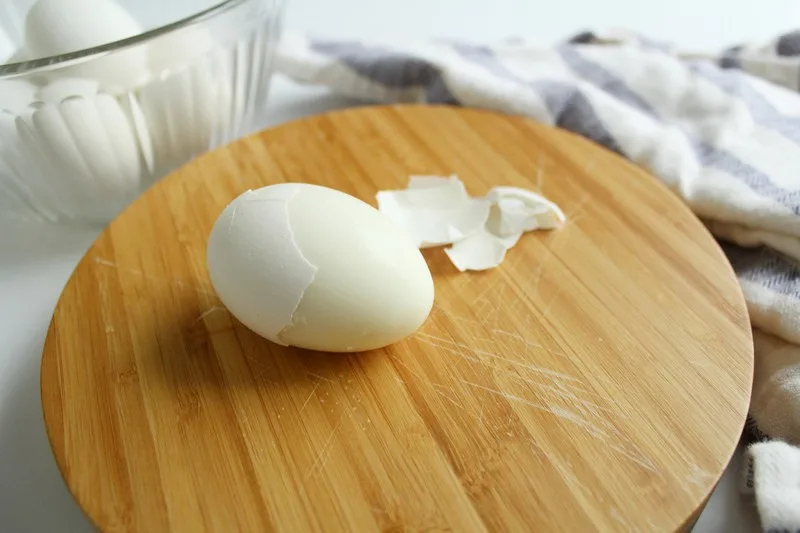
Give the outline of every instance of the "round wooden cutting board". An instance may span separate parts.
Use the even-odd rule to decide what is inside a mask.
[[[72,493],[93,522],[103,531],[261,532],[484,531],[675,531],[690,527],[731,458],[747,413],[753,366],[752,339],[745,305],[732,269],[710,235],[677,197],[644,171],[584,139],[520,118],[448,107],[398,106],[363,108],[314,117],[278,127],[202,157],[151,189],[106,230],[81,262],[62,295],[49,330],[42,363],[42,391],[45,419],[54,454]],[[473,195],[485,194],[493,184],[536,189],[563,207],[569,220],[561,230],[526,234],[497,270],[459,274],[440,248],[424,252],[435,279],[436,303],[428,322],[411,338],[383,350],[346,356],[277,347],[246,329],[223,308],[210,283],[205,265],[206,239],[219,212],[242,191],[288,180],[335,187],[373,204],[378,189],[404,188],[410,174],[458,174]]]

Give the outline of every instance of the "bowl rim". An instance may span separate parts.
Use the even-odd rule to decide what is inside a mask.
[[[138,45],[176,30],[195,25],[203,21],[211,19],[240,5],[264,0],[225,0],[212,6],[168,24],[162,25],[131,37],[72,52],[35,59],[0,65],[0,79],[8,78],[12,79],[22,75],[34,73],[73,63],[83,63],[86,58],[105,55],[119,50]],[[278,6],[283,0],[269,0],[274,6]]]

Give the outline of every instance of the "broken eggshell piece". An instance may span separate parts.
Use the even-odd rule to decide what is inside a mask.
[[[566,221],[566,217],[562,210],[555,204],[541,195],[528,190],[512,187],[494,187],[487,196],[488,200],[498,208],[499,216],[498,225],[496,229],[498,235],[505,236],[541,229],[555,229]]]
[[[504,240],[484,230],[477,233],[455,243],[445,251],[450,260],[457,269],[462,272],[469,270],[476,271],[488,270],[497,267],[502,263],[509,248]]]
[[[459,271],[479,271],[494,268],[501,264],[508,250],[514,247],[525,232],[559,227],[566,219],[561,209],[555,204],[537,193],[514,187],[494,187],[484,198],[471,198],[458,177],[412,176],[406,190],[382,191],[377,194],[378,209],[414,238],[420,248],[435,246],[453,245],[444,251]]]
[[[379,210],[395,222],[413,237],[420,249],[450,244],[475,233],[481,229],[489,213],[490,202],[480,199],[474,199],[469,196],[462,182],[455,175],[449,178],[430,176],[412,176],[409,181],[409,187],[405,190],[378,192],[377,199]]]
[[[415,331],[424,323],[432,307],[434,290],[430,272],[419,250],[404,232],[371,206],[342,192],[310,184],[279,184],[244,193],[228,205],[216,222],[208,241],[207,264],[212,283],[223,303],[234,316],[254,332],[278,344],[331,352],[349,352],[376,349],[398,342]]]

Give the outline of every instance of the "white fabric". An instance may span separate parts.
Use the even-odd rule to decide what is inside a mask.
[[[800,529],[800,505],[796,505],[800,498],[800,449],[779,441],[756,443],[748,449],[752,464],[752,482],[763,530],[768,533],[797,533]]]
[[[756,358],[751,409],[751,414],[758,424],[758,429],[771,437],[800,446],[800,346],[782,340],[774,336],[757,331],[754,335],[755,346],[760,356]]]
[[[766,246],[784,254],[796,261],[800,261],[800,239],[791,235],[750,228],[736,224],[710,220],[705,223],[713,234],[719,238],[746,247]]]

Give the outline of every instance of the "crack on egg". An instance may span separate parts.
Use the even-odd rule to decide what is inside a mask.
[[[309,282],[302,290],[295,306],[291,313],[291,321],[277,333],[276,337],[279,342],[284,345],[288,345],[283,338],[284,333],[289,330],[300,322],[304,321],[303,317],[299,317],[297,311],[301,304],[304,296],[307,290],[314,282],[318,271],[318,267],[310,262],[303,253],[295,238],[295,235],[291,225],[289,205],[297,195],[299,190],[295,189],[290,197],[283,200],[285,205],[286,219],[286,224],[291,242],[299,256],[312,271],[312,276]],[[254,202],[259,200],[250,200]]]
[[[289,206],[301,189],[300,184],[282,184],[256,190],[247,190],[229,204],[219,218],[209,238],[208,253],[208,268],[212,283],[223,304],[248,327],[273,342],[287,346],[280,336],[295,323],[297,310],[307,290],[317,278],[318,267],[312,264],[300,248],[291,224]],[[283,279],[279,284],[270,283],[274,279]]]

